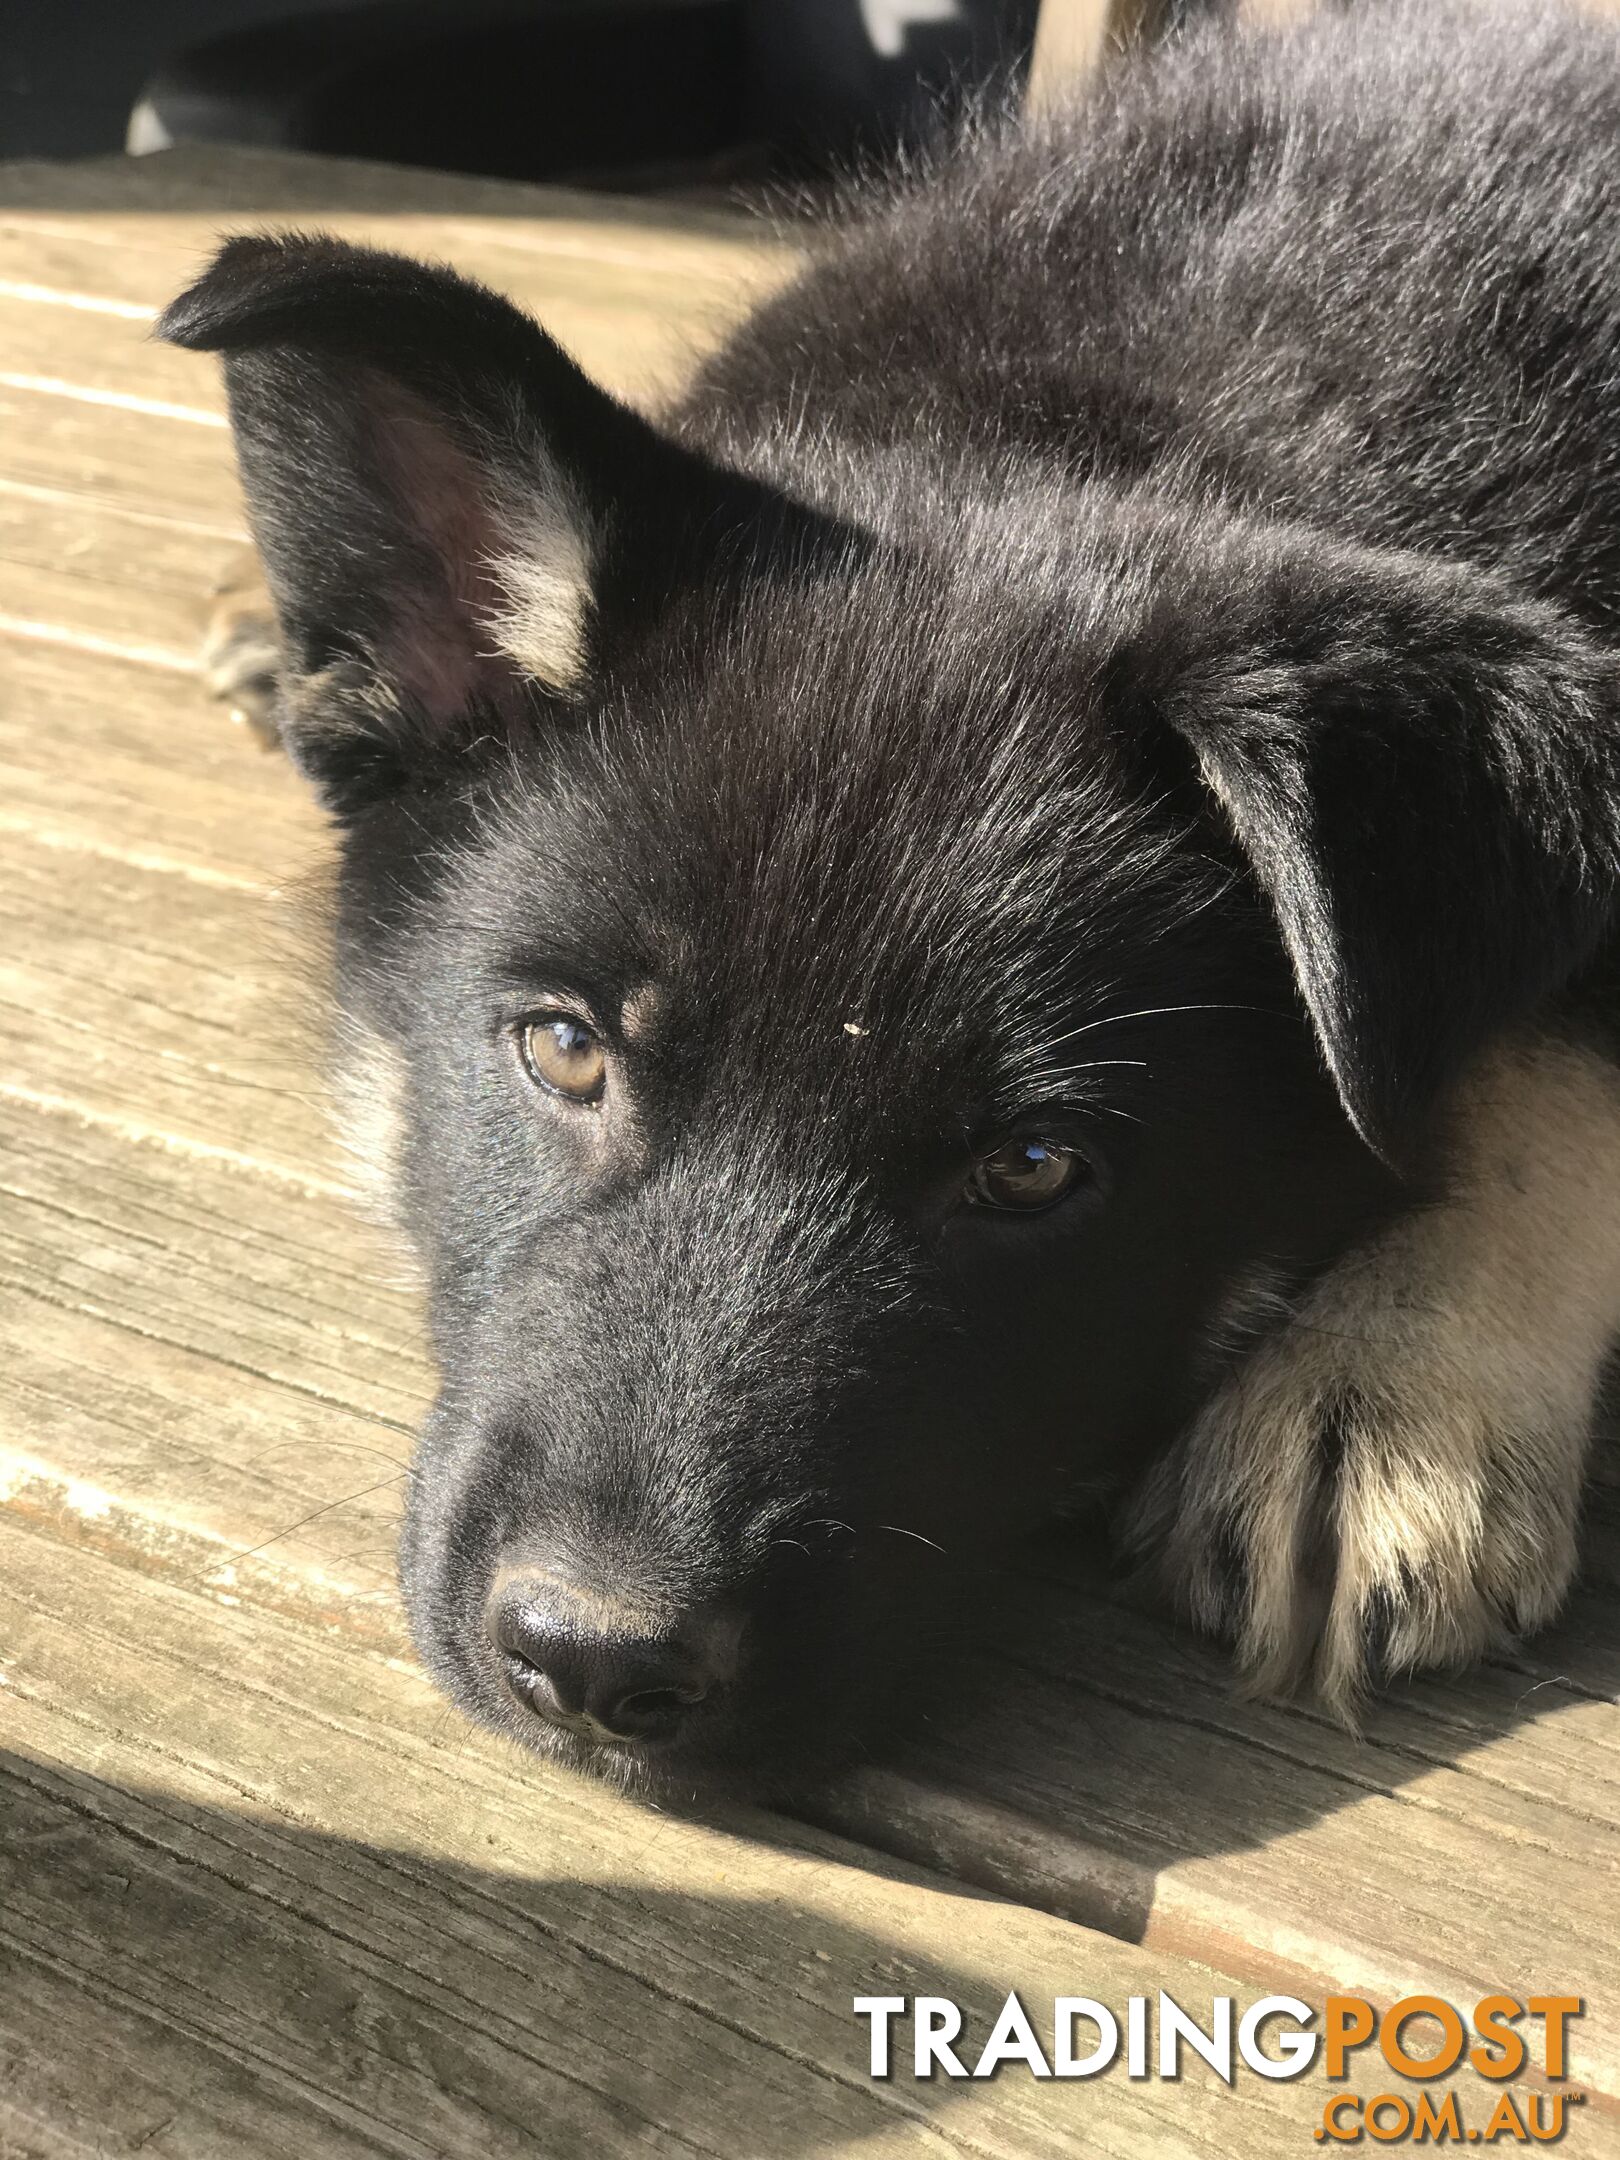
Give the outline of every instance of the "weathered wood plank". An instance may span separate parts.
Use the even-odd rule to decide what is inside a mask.
[[[403,1647],[392,1595],[392,1547],[412,1429],[433,1392],[413,1300],[390,1247],[332,1201],[287,1211],[287,1193],[246,1156],[227,1161],[166,1135],[137,1141],[127,1120],[89,1124],[65,1103],[51,1113],[0,1100],[0,1507],[143,1570],[299,1615],[361,1641]]]
[[[1081,1990],[1112,2001],[1167,1986],[1195,2012],[1227,1987],[1215,1976],[892,1867],[874,1871],[855,1849],[746,1814],[714,1827],[651,1814],[450,1725],[423,1681],[391,1662],[336,1652],[262,1615],[225,1612],[0,1523],[0,1612],[9,1753],[0,1762],[4,2046],[12,2061],[9,2094],[59,2120],[61,2086],[82,2134],[130,2138],[152,2124],[159,2096],[173,2109],[162,2150],[198,2154],[227,2126],[240,2153],[289,2149],[263,2127],[277,2105],[327,2153],[463,2154],[956,2152],[1145,2159],[1296,2152],[1320,2101],[1314,2090],[1242,2076],[1229,2093],[1195,2062],[1178,2084],[1042,2084],[1019,2074],[976,2085],[870,2080],[853,1995],[934,1991],[961,1999],[980,2034],[1013,1985],[1035,2006]],[[107,2077],[103,2051],[142,2070],[129,2085]]]
[[[222,199],[214,208],[195,200],[149,208],[150,180],[162,178],[174,161],[115,162],[111,172],[122,197],[117,210],[43,210],[0,204],[0,248],[33,273],[0,278],[0,294],[8,300],[149,321],[237,221],[246,230],[308,229],[315,224],[343,238],[456,261],[505,286],[555,291],[651,311],[713,304],[734,309],[749,287],[769,286],[797,256],[802,238],[784,226],[770,230],[756,214],[698,213],[607,196],[533,190],[538,215],[422,213],[367,200],[353,185],[364,165],[311,160],[311,171],[333,173],[332,186],[313,189],[308,204]]]
[[[0,637],[65,643],[181,675],[196,672],[212,577],[192,595],[158,585],[142,591],[110,563],[111,575],[99,575],[76,564],[37,560],[45,551],[24,545],[0,559],[0,580],[6,605],[0,612]],[[0,647],[0,685],[9,671],[9,663]],[[217,561],[228,561],[231,550],[222,543],[215,551]]]
[[[0,1996],[0,2150],[11,2160],[105,2160],[110,2152],[166,2151],[193,2160],[294,2151],[339,2160],[370,2160],[389,2147],[310,2100],[291,2080],[243,2066],[176,2031],[172,2014],[86,1968],[87,1962],[47,1950],[28,1960],[6,1943],[8,1985]],[[0,1769],[0,1817],[11,1837],[35,1836],[58,1850],[70,1839],[88,1851],[92,1834],[68,1803],[48,1817],[28,1789]],[[125,1856],[108,1841],[102,1887],[155,1932],[174,1923],[174,1905],[156,1914],[129,1903],[133,1878],[116,1865]]]
[[[596,355],[626,348],[625,336],[676,324],[708,336],[792,269],[797,237],[749,216],[333,160],[284,158],[188,146],[152,158],[81,161],[72,168],[14,165],[0,169],[0,252],[8,261],[0,296],[6,303],[73,310],[142,327],[198,269],[226,231],[321,228],[352,240],[451,261],[537,307],[554,306],[575,320]]]
[[[34,1297],[7,1281],[0,1338],[7,1368],[0,1376],[0,1512],[71,1546],[107,1556],[126,1569],[206,1591],[223,1602],[286,1615],[347,1644],[404,1656],[407,1645],[394,1587],[394,1545],[408,1436],[344,1406],[114,1323],[94,1320],[70,1300]]]
[[[44,394],[103,406],[110,413],[225,431],[224,401],[217,368],[151,336],[151,322],[83,307],[80,294],[62,296],[67,305],[11,297],[0,281],[0,384],[42,387]]]
[[[332,1197],[266,1180],[244,1155],[244,1168],[179,1144],[134,1146],[119,1127],[0,1101],[8,1205],[0,1232],[0,1265],[15,1290],[66,1305],[128,1331],[198,1352],[408,1431],[428,1395],[427,1371],[410,1300],[386,1286],[400,1267]]]
[[[1070,1591],[1035,1603],[1025,1633],[1040,1645],[986,1657],[963,1679],[964,1711],[939,1723],[901,1768],[860,1775],[829,1799],[822,1815],[849,1833],[1165,1949],[1291,1974],[1303,1990],[1333,1987],[1387,2001],[1417,1991],[1470,2001],[1495,1987],[1582,1992],[1594,2010],[1578,2041],[1583,2076],[1609,2095],[1620,2094],[1620,2032],[1600,2007],[1620,1990],[1620,1770],[1614,1705],[1558,1680],[1538,1684],[1508,1668],[1403,1688],[1372,1712],[1360,1740],[1301,1710],[1237,1702],[1220,1653],[1179,1639],[1175,1629]],[[1614,1633],[1617,1601],[1611,1589],[1600,1607]]]
[[[0,473],[0,559],[40,567],[58,567],[138,592],[180,596],[194,607],[200,593],[229,566],[247,558],[249,547],[245,521],[231,518],[229,503],[220,505],[209,519],[187,519],[152,506],[122,505],[100,501],[95,496]]]
[[[112,1126],[127,1124],[249,1159],[293,1179],[335,1188],[352,1186],[355,1174],[335,1140],[322,1080],[323,970],[316,901],[192,878],[35,841],[0,829],[0,1089],[72,1102]]]
[[[724,265],[739,248],[743,221],[729,212],[658,197],[620,197],[541,183],[525,183],[369,161],[255,150],[250,147],[191,144],[139,159],[116,155],[75,161],[15,160],[0,166],[0,219],[21,229],[50,230],[65,216],[92,221],[113,246],[139,245],[168,216],[206,227],[229,215],[275,215],[303,221],[322,211],[428,221],[433,229],[454,230],[465,222],[513,232],[513,244],[540,252],[560,244],[639,270],[660,250],[684,271],[707,261]]]
[[[261,889],[283,888],[321,873],[329,851],[321,820],[284,758],[260,749],[249,731],[233,725],[193,673],[139,658],[140,603],[131,599],[128,637],[117,654],[96,652],[76,629],[46,622],[35,636],[0,635],[0,825],[88,855],[155,864],[194,878]]]
[[[216,429],[170,423],[161,444],[146,433],[140,417],[67,396],[0,383],[0,431],[8,439],[4,467],[10,478],[35,486],[89,497],[110,507],[144,515],[162,513],[201,524],[238,524],[241,514],[228,436]],[[6,613],[17,612],[8,595]]]

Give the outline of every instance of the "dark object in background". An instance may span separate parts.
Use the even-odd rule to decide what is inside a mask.
[[[1039,0],[488,0],[476,7],[412,0],[250,22],[182,49],[150,78],[138,105],[131,146],[150,149],[185,140],[228,141],[520,178],[566,177],[622,186],[679,172],[717,178],[809,171],[886,151],[924,131],[965,92],[1017,76],[1027,61]]]
[[[162,67],[143,92],[137,148],[184,140],[224,141],[519,178],[712,160],[735,144],[742,133],[744,60],[741,9],[730,0],[486,0],[473,7],[414,0],[407,4],[358,6],[251,24],[191,46]]]
[[[887,151],[927,131],[939,109],[955,107],[964,93],[1022,74],[1031,50],[1040,0],[747,0],[749,124],[783,164],[814,167]]]

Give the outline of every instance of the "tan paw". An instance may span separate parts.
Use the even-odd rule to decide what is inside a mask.
[[[1405,1218],[1329,1273],[1225,1380],[1136,1496],[1126,1534],[1160,1588],[1199,1623],[1233,1640],[1246,1681],[1259,1693],[1310,1693],[1347,1720],[1371,1684],[1390,1674],[1463,1663],[1553,1617],[1572,1579],[1585,1462],[1604,1357],[1620,1330],[1620,1081],[1602,1058],[1546,1045],[1503,1055],[1459,1104],[1459,1143],[1450,1196]]]

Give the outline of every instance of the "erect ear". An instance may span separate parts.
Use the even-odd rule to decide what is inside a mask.
[[[1471,1055],[1565,983],[1591,959],[1614,919],[1620,867],[1620,666],[1558,609],[1523,599],[1496,576],[1394,552],[1352,551],[1282,529],[1203,550],[1194,595],[1181,591],[1144,641],[1137,674],[1154,680],[1159,709],[1190,747],[1273,911],[1324,1055],[1353,1124],[1376,1152],[1396,1159]]]
[[[251,518],[279,617],[287,674],[280,710],[289,747],[339,813],[350,815],[481,739],[517,732],[544,693],[566,693],[584,673],[601,609],[643,597],[659,576],[680,574],[682,527],[720,528],[748,517],[760,492],[683,450],[596,387],[537,325],[494,293],[444,270],[318,237],[238,237],[160,320],[157,334],[188,348],[223,352],[233,430]]]

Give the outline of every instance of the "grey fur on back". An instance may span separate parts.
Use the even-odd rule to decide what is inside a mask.
[[[838,249],[759,316],[702,377],[681,418],[693,434],[820,497],[869,504],[860,473],[872,460],[927,458],[945,476],[976,454],[1059,461],[1068,473],[1305,521],[1340,537],[1490,563],[1608,630],[1620,610],[1620,469],[1611,442],[1620,350],[1620,35],[1562,5],[1401,0],[1324,14],[1285,35],[1210,25],[1140,67],[1127,62],[1034,133],[956,152],[945,173],[871,211],[864,239]]]

